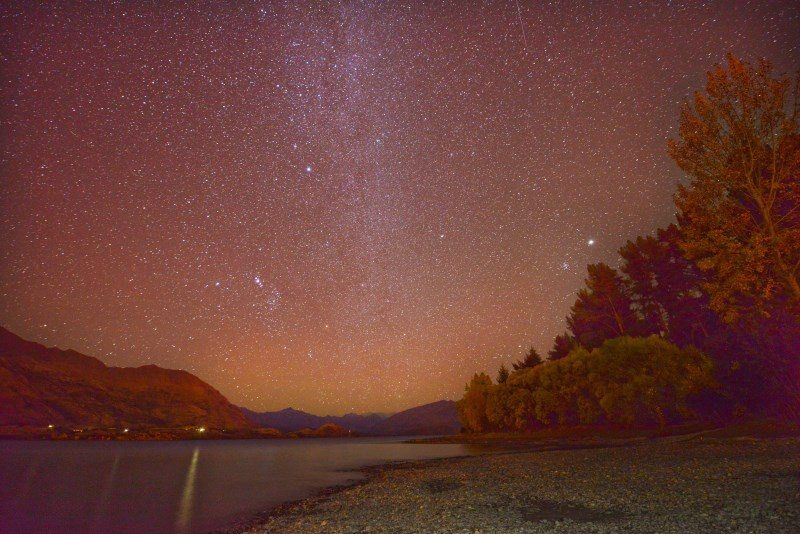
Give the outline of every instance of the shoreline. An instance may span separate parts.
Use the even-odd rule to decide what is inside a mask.
[[[401,471],[415,469],[424,469],[460,460],[485,456],[511,455],[552,451],[564,451],[607,448],[619,448],[632,446],[652,438],[640,436],[626,442],[576,443],[557,445],[541,443],[541,447],[534,447],[531,441],[520,439],[524,442],[517,446],[508,447],[491,439],[484,440],[479,444],[488,446],[485,451],[473,454],[417,460],[402,460],[366,466],[342,472],[362,474],[362,478],[354,479],[349,483],[339,484],[323,488],[307,497],[282,503],[252,517],[213,533],[260,532],[259,528],[272,519],[290,515],[302,509],[309,509],[345,491],[372,483],[377,478],[389,471]],[[458,435],[409,439],[400,443],[407,444],[451,444],[478,445],[476,441],[457,441]]]
[[[259,528],[272,519],[293,514],[302,509],[308,509],[329,499],[342,492],[372,483],[377,478],[389,471],[401,471],[415,469],[424,469],[465,459],[491,455],[509,455],[531,453],[555,450],[574,450],[631,446],[635,444],[610,444],[596,445],[588,444],[568,446],[556,448],[532,448],[528,445],[524,448],[503,448],[502,445],[473,454],[418,460],[403,460],[365,466],[342,472],[362,474],[362,477],[347,483],[325,487],[307,497],[281,503],[248,519],[238,522],[230,526],[214,532],[222,533],[259,532]],[[442,444],[461,443],[467,445],[472,443],[446,440],[457,436],[418,438],[400,442],[406,444]]]
[[[349,482],[325,487],[307,497],[281,503],[263,512],[219,530],[213,532],[212,534],[224,534],[248,532],[259,532],[261,527],[272,519],[286,516],[295,513],[299,510],[309,508],[321,503],[345,491],[369,484],[388,470],[399,471],[418,468],[422,469],[435,465],[492,453],[481,453],[474,455],[465,455],[417,460],[397,461],[365,466],[341,471],[346,473],[361,474],[362,478],[354,479]],[[502,451],[494,454],[504,454]]]
[[[265,532],[308,531],[312,532],[389,531],[420,532],[429,530],[550,531],[557,527],[571,531],[617,525],[624,530],[658,530],[715,529],[728,524],[724,515],[713,515],[714,506],[701,506],[702,502],[732,491],[729,485],[718,483],[727,476],[736,481],[752,478],[744,487],[773,496],[760,502],[742,492],[732,492],[728,501],[742,505],[725,511],[735,521],[744,521],[741,529],[760,528],[766,520],[776,532],[800,529],[800,495],[796,491],[796,477],[800,472],[800,437],[715,436],[702,432],[687,435],[631,440],[626,443],[574,444],[568,448],[493,448],[470,455],[379,464],[352,470],[363,477],[346,484],[325,488],[306,498],[281,504],[225,529],[221,532]],[[648,512],[653,503],[641,500],[641,492],[628,495],[634,502],[621,499],[603,502],[608,496],[604,491],[597,492],[595,485],[609,484],[606,492],[625,490],[626,483],[608,483],[613,469],[632,470],[620,462],[635,459],[633,471],[648,481],[642,491],[655,491],[654,503],[686,497],[689,503],[675,503],[676,509],[651,516]],[[588,485],[585,493],[576,491],[550,498],[541,491],[572,486],[568,483],[547,484],[547,473],[531,474],[530,467],[550,463],[558,464],[557,478],[573,478],[602,464],[612,469],[608,473],[575,481]],[[652,478],[664,477],[666,486],[682,478],[664,470],[665,461],[673,461],[682,458],[675,471],[695,484],[663,496]],[[795,491],[770,493],[764,479],[789,484]],[[681,528],[666,528],[665,517],[682,512]],[[720,469],[730,461],[744,462],[738,469]],[[474,491],[470,486],[488,481],[485,491]],[[700,507],[691,514],[680,508],[688,505]],[[687,497],[692,491],[698,495],[694,501]],[[440,524],[433,526],[428,522],[435,519]],[[709,472],[698,477],[696,470]],[[784,513],[772,513],[772,507]]]

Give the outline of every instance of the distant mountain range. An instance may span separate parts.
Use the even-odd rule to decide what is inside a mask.
[[[291,408],[270,412],[257,412],[244,408],[240,408],[249,421],[260,427],[277,429],[282,432],[292,432],[308,428],[317,428],[325,424],[331,423],[352,431],[360,433],[366,433],[387,417],[377,414],[360,415],[356,414],[347,414],[343,416],[319,416]]]
[[[227,429],[243,429],[251,426],[241,411],[214,388],[188,372],[165,369],[152,365],[134,368],[108,367],[98,359],[70,350],[61,350],[25,340],[0,327],[0,426],[48,426],[113,427],[166,427],[199,426]]]
[[[293,432],[308,428],[316,428],[325,424],[334,424],[351,431],[366,435],[428,435],[457,433],[461,427],[457,415],[455,401],[442,400],[403,411],[387,417],[379,414],[370,414],[366,415],[352,414],[341,416],[318,416],[291,408],[270,412],[256,412],[243,408],[243,412],[250,421],[260,427],[274,428],[283,432]]]
[[[412,408],[399,412],[385,419],[373,429],[373,433],[381,435],[427,435],[454,434],[459,432],[461,428],[456,409],[456,402],[449,400],[442,400]]]
[[[190,373],[149,365],[133,368],[107,366],[98,359],[70,350],[51,348],[24,340],[0,326],[0,427],[25,427],[120,428],[165,428],[198,427],[223,430],[242,430],[266,436],[267,428],[302,436],[371,435],[416,435],[451,434],[460,431],[455,402],[444,400],[409,409],[390,416],[379,414],[349,414],[342,416],[318,416],[290,408],[274,412],[256,412],[233,405],[219,391]]]

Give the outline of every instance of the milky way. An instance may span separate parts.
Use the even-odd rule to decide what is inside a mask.
[[[794,2],[551,3],[514,0],[481,4],[468,2],[215,3],[186,5],[112,2],[82,7],[19,2],[2,9],[2,157],[0,269],[0,323],[25,338],[97,356],[112,365],[157,365],[186,369],[207,380],[235,402],[258,410],[294,406],[316,412],[391,411],[442,398],[458,398],[470,374],[518,359],[532,343],[543,353],[564,327],[564,318],[590,262],[616,263],[615,252],[626,240],[669,223],[675,217],[671,197],[680,175],[666,154],[666,140],[675,133],[680,102],[702,85],[704,73],[731,51],[749,60],[764,56],[783,72],[800,66],[800,7]]]

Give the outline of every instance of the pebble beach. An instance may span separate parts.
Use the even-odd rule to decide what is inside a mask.
[[[676,532],[800,532],[800,438],[707,438],[699,436],[647,440],[623,446],[564,450],[524,451],[497,451],[469,457],[429,461],[367,469],[365,479],[349,487],[333,489],[315,497],[278,508],[246,531],[251,532],[408,532]]]

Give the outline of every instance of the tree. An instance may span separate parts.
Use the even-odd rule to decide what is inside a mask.
[[[511,383],[511,376],[517,376],[518,374],[508,376],[509,380],[491,388],[487,397],[486,410],[489,429],[521,431],[529,427],[534,420],[534,411],[531,391],[519,387]]]
[[[672,224],[665,229],[658,229],[655,236],[637,237],[635,241],[628,241],[619,251],[622,261],[620,270],[625,276],[625,280],[634,309],[638,312],[646,327],[642,333],[657,333],[682,346],[690,343],[697,344],[721,325],[713,312],[709,309],[707,296],[701,291],[701,285],[706,277],[693,262],[685,257],[680,248],[680,229]]]
[[[499,368],[497,379],[497,383],[500,384],[505,383],[509,376],[509,372],[505,365],[501,365],[500,370]]]
[[[590,351],[582,347],[575,348],[566,358],[544,365],[537,378],[537,387],[534,393],[535,411],[537,418],[545,424],[594,424],[609,423],[633,426],[658,424],[662,426],[670,422],[694,418],[696,413],[692,406],[694,400],[714,387],[711,360],[693,347],[680,348],[656,336],[632,338],[625,336],[605,341],[600,347]]]
[[[691,180],[687,186],[680,185],[675,198],[682,234],[681,247],[689,258],[696,261],[700,269],[713,275],[703,282],[712,306],[728,323],[737,321],[745,309],[755,307],[764,312],[771,301],[784,296],[797,313],[800,301],[800,130],[798,123],[800,76],[794,82],[787,76],[774,77],[769,63],[763,60],[753,66],[730,55],[726,66],[719,65],[707,75],[706,91],[695,93],[693,104],[685,103],[681,113],[678,139],[669,141],[670,155]]]
[[[534,347],[531,347],[529,351],[526,355],[523,360],[518,361],[512,364],[514,371],[526,368],[532,368],[543,363],[543,360],[537,352]]]
[[[671,421],[693,418],[695,414],[690,402],[692,398],[714,387],[712,375],[713,363],[708,357],[693,347],[680,348],[656,336],[644,338],[622,337],[606,341],[601,347],[592,351],[586,360],[586,374],[591,384],[590,392],[603,412],[604,417],[608,422],[628,425],[657,423],[660,427]],[[574,358],[583,357],[575,353]]]
[[[709,298],[701,288],[712,273],[700,271],[694,262],[683,256],[680,246],[680,229],[674,225],[657,231],[656,235],[629,241],[620,250],[622,261],[620,269],[625,276],[634,306],[645,317],[647,321],[658,321],[658,333],[680,347],[695,346],[714,360],[720,395],[709,396],[703,408],[707,415],[716,417],[745,412],[796,419],[800,416],[800,391],[790,377],[800,376],[800,321],[793,319],[790,308],[776,300],[769,310],[770,316],[748,313],[734,325],[725,323],[710,307]]]
[[[555,337],[553,346],[548,353],[548,360],[553,361],[561,359],[567,356],[572,349],[576,346],[575,340],[565,332]]]
[[[493,386],[490,377],[484,373],[474,375],[471,381],[465,388],[465,394],[463,398],[457,402],[457,409],[459,418],[464,428],[469,431],[474,432],[484,432],[490,429],[486,411],[488,398],[491,392]]]
[[[585,281],[586,287],[581,289],[567,319],[567,324],[577,343],[589,349],[600,346],[606,339],[627,335],[638,335],[642,329],[642,324],[633,309],[631,300],[624,282],[616,270],[603,263],[588,265],[588,277]]]

